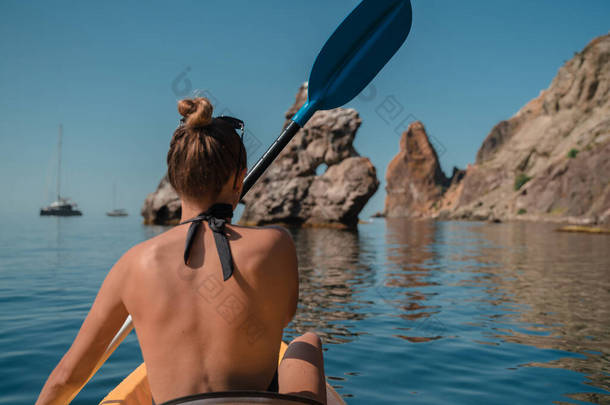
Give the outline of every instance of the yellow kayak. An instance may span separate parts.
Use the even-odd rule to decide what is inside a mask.
[[[104,398],[99,405],[110,405],[114,404],[127,405],[152,405],[152,398],[148,384],[146,366],[142,363]],[[248,399],[230,398],[217,398],[209,400],[193,400],[192,405],[215,404],[222,404],[226,405],[235,404],[255,403],[268,404],[294,404],[298,402],[283,399],[265,398]],[[327,383],[326,387],[327,393],[327,405],[346,405],[340,395]],[[281,360],[287,347],[286,343],[282,342],[280,349],[279,359]]]

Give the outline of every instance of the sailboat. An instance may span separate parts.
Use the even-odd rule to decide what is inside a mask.
[[[81,216],[82,212],[77,208],[77,204],[72,202],[67,198],[61,197],[60,190],[61,168],[61,157],[62,135],[63,128],[61,124],[59,125],[58,146],[58,162],[57,185],[57,200],[52,203],[48,206],[41,208],[40,213],[41,216]]]
[[[128,215],[127,211],[125,209],[119,208],[120,209],[115,208],[116,206],[116,183],[114,183],[113,186],[113,210],[106,213],[107,216],[116,217],[123,217]]]

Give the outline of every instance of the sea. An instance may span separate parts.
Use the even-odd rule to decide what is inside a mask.
[[[372,219],[359,224],[357,231],[315,228],[291,230],[298,250],[300,273],[300,299],[297,314],[283,335],[286,341],[308,330],[319,333],[324,343],[325,369],[328,382],[351,404],[610,404],[610,235],[556,232],[557,224],[521,222],[501,223],[420,221]],[[32,405],[50,372],[70,346],[109,268],[129,247],[168,229],[142,225],[140,216],[113,218],[95,214],[66,218],[32,216],[3,218],[0,227],[0,404]],[[76,398],[73,404],[96,404],[143,360],[133,332]]]

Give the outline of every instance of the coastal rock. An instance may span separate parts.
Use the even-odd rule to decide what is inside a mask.
[[[430,216],[437,211],[437,205],[447,187],[451,184],[441,169],[436,152],[430,143],[424,127],[420,120],[410,124],[408,128],[401,136],[399,153],[395,156],[388,166],[386,174],[386,196],[384,213],[385,217],[404,217],[417,218]]]
[[[487,219],[491,218],[547,220],[566,220],[579,223],[592,223],[610,221],[610,35],[605,35],[592,41],[561,68],[549,87],[527,104],[511,118],[496,125],[484,141],[477,154],[476,163],[467,169],[461,190],[450,215],[454,218]]]
[[[568,222],[579,224],[610,223],[610,34],[593,40],[561,68],[549,87],[528,103],[512,117],[497,124],[486,137],[476,156],[476,161],[464,170],[455,169],[451,180],[447,180],[440,169],[435,151],[429,142],[421,123],[414,123],[403,136],[399,153],[389,165],[387,173],[387,194],[385,212],[387,216],[422,217],[438,217],[446,219],[467,219],[497,221],[516,219]]]
[[[281,223],[299,226],[321,226],[354,227],[358,221],[358,214],[377,189],[379,184],[374,167],[368,158],[360,157],[353,146],[354,138],[362,120],[354,109],[337,108],[332,110],[316,112],[303,129],[300,130],[250,191],[244,200],[246,206],[241,218],[241,224],[260,225],[272,223]],[[307,83],[299,88],[294,105],[287,111],[285,126],[297,110],[303,105],[307,98]],[[325,168],[324,174],[317,174],[320,168]]]
[[[159,184],[156,191],[147,196],[141,210],[141,214],[144,219],[144,223],[150,225],[166,225],[175,224],[179,222],[181,215],[181,206],[179,198],[177,194],[169,182],[166,174]]]

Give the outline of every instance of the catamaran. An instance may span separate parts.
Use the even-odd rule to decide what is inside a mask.
[[[77,208],[77,204],[72,202],[67,198],[61,197],[60,190],[61,168],[61,157],[62,135],[63,127],[60,123],[59,127],[58,144],[58,156],[57,189],[57,200],[52,203],[48,206],[41,208],[40,213],[41,216],[81,216],[82,212]]]

